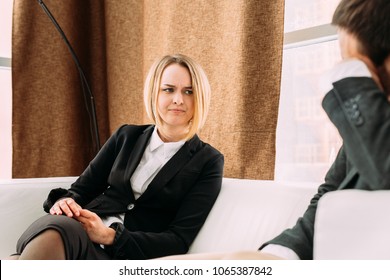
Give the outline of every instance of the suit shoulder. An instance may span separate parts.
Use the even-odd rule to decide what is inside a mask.
[[[121,135],[125,136],[130,135],[134,135],[141,134],[146,131],[154,128],[154,125],[133,125],[125,124],[121,126],[120,126],[115,133],[116,134],[119,136]]]
[[[223,154],[217,149],[208,143],[204,142],[201,140],[200,139],[200,144],[202,152],[205,153],[206,153],[213,157],[214,156],[219,156],[223,157]]]

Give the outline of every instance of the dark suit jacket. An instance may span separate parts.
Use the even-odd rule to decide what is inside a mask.
[[[302,259],[313,259],[313,242],[315,215],[318,201],[326,192],[352,188],[369,190],[390,189],[390,105],[385,95],[378,87],[371,78],[359,77],[343,79],[333,84],[333,89],[326,96],[323,101],[323,107],[331,120],[337,128],[343,140],[343,146],[340,150],[336,159],[325,177],[325,183],[320,186],[303,216],[292,229],[288,229],[272,240],[262,245],[260,249],[269,244],[278,244],[291,248]]]
[[[81,206],[94,212],[101,216],[125,213],[125,229],[116,236],[114,244],[108,250],[113,259],[143,259],[159,257],[165,255],[186,253],[189,247],[203,224],[219,193],[222,180],[224,159],[222,154],[209,145],[201,141],[196,135],[184,144],[180,149],[164,166],[152,181],[145,192],[136,201],[130,183],[130,179],[138,164],[154,129],[152,125],[138,126],[123,125],[108,140],[86,169],[69,190],[60,189],[52,190],[44,204],[44,208],[47,212],[58,198],[66,196],[73,197]]]

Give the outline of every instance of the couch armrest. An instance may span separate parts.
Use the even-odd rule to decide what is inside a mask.
[[[313,249],[314,259],[390,259],[390,190],[384,190],[372,191],[349,189],[351,190],[343,190],[327,193],[320,199],[316,215],[315,230]]]

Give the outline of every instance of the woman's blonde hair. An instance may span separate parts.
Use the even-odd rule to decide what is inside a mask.
[[[149,71],[144,86],[144,103],[148,117],[160,128],[162,128],[162,120],[157,109],[157,100],[160,89],[162,74],[166,67],[172,64],[178,64],[188,69],[191,78],[192,88],[194,96],[194,115],[189,125],[189,130],[184,140],[190,140],[203,126],[206,120],[209,108],[211,91],[208,79],[204,71],[200,65],[192,59],[182,54],[175,54],[173,55],[167,55],[154,62]]]

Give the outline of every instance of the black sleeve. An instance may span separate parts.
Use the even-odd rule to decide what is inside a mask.
[[[381,189],[390,189],[390,105],[385,95],[371,78],[363,77],[344,78],[333,84],[333,90],[323,99],[323,106],[330,119],[337,128],[343,140],[343,144],[349,161],[357,170],[360,176],[365,183],[365,187],[372,190]]]
[[[47,213],[57,200],[64,197],[71,197],[82,207],[103,192],[107,187],[107,179],[111,171],[112,166],[116,156],[117,139],[123,125],[111,136],[103,146],[98,153],[85,170],[71,186],[70,189],[66,189],[60,188],[54,189],[49,193],[48,198],[44,201],[43,206]]]
[[[284,230],[282,233],[273,239],[263,244],[259,249],[260,250],[269,244],[275,244],[287,247],[294,251],[299,257],[301,259],[305,260],[313,258],[313,249],[314,223],[318,201],[324,194],[331,191],[335,191],[344,179],[346,175],[346,157],[342,146],[335,160],[325,177],[325,182],[319,186],[317,194],[312,198],[308,207],[303,216],[299,218],[296,224],[293,228]]]
[[[333,83],[333,88],[325,97],[322,104],[325,111],[338,130],[343,140],[343,146],[336,160],[326,175],[325,183],[320,186],[317,194],[313,197],[307,210],[292,229],[288,229],[278,236],[260,247],[264,248],[267,244],[278,244],[290,248],[302,259],[312,259],[313,253],[314,222],[318,201],[324,193],[346,187],[360,187],[366,189],[390,189],[390,183],[390,139],[390,105],[386,96],[372,79],[367,77],[349,77]],[[355,183],[348,175],[359,174],[359,180]]]

